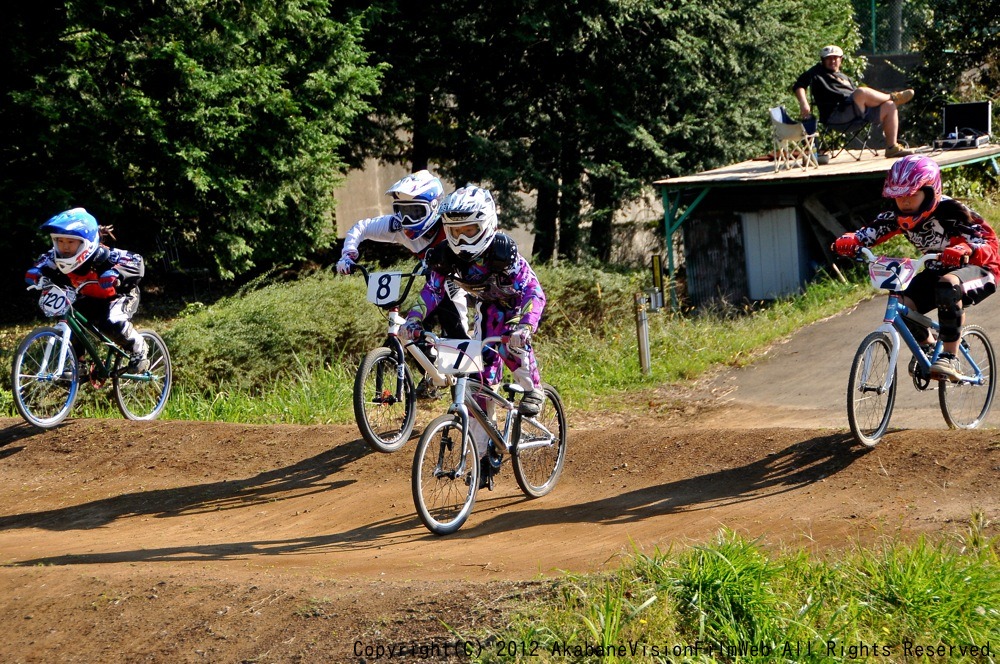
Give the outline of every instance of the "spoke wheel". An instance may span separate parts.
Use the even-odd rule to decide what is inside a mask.
[[[895,400],[897,384],[895,372],[889,377],[891,346],[889,337],[881,332],[872,332],[862,341],[852,363],[847,396],[848,417],[852,433],[858,442],[869,447],[875,447],[887,430]],[[887,378],[891,378],[888,389],[884,388]]]
[[[380,347],[369,352],[360,365],[356,375],[353,396],[355,417],[362,437],[374,450],[385,453],[395,452],[405,444],[412,432],[416,417],[415,391],[409,369],[404,362],[403,371],[402,399],[397,399],[399,378],[398,371],[399,365],[393,349]]]
[[[172,370],[170,357],[166,344],[156,332],[149,330],[139,330],[147,345],[149,367],[144,373],[116,375],[113,379],[113,391],[117,405],[123,416],[130,420],[142,421],[156,419],[164,409],[172,387]]]
[[[33,330],[20,344],[14,356],[12,366],[12,391],[17,412],[30,424],[44,429],[56,426],[66,418],[71,410],[77,396],[79,387],[79,366],[72,349],[67,354],[63,371],[57,377],[54,373],[58,365],[62,344],[62,333],[54,328],[46,327]]]
[[[974,375],[977,366],[982,377],[983,384],[979,385],[967,382],[955,383],[944,381],[939,382],[939,401],[943,416],[949,427],[960,429],[973,429],[980,426],[990,411],[995,392],[996,385],[993,378],[993,368],[996,363],[995,353],[991,343],[984,330],[977,325],[969,325],[964,327],[961,344],[962,347],[957,354],[960,371],[963,375]],[[969,361],[970,356],[975,368]]]
[[[542,384],[542,388],[545,398],[539,415],[531,420],[523,417],[517,418],[513,435],[516,445],[512,453],[512,462],[515,479],[525,495],[534,498],[546,495],[555,487],[564,465],[566,452],[566,421],[564,409],[559,394],[552,386]]]
[[[470,440],[463,447],[461,426],[458,420],[450,415],[442,415],[431,422],[424,431],[416,449],[412,471],[412,492],[417,514],[425,526],[434,534],[441,535],[454,533],[465,523],[474,506],[479,480],[479,465],[474,443]]]

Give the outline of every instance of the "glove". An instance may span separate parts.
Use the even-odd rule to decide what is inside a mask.
[[[401,331],[406,338],[410,341],[418,341],[422,336],[424,331],[423,329],[422,320],[417,318],[410,318],[406,322]]]
[[[44,278],[41,272],[38,268],[33,267],[26,272],[25,277],[25,281],[28,286],[38,286],[40,281]]]
[[[99,277],[99,284],[101,288],[106,290],[114,288],[119,282],[119,275],[117,271],[113,269],[111,269],[102,273]]]
[[[347,275],[351,274],[358,258],[358,253],[355,251],[345,251],[336,265],[337,272],[342,275]]]
[[[838,255],[848,257],[855,257],[861,249],[861,244],[855,233],[848,233],[836,239],[833,245],[833,249]]]
[[[952,268],[967,264],[972,254],[972,248],[967,244],[963,242],[959,242],[946,248],[941,254],[939,259],[942,264],[947,267]]]
[[[509,334],[509,338],[507,344],[510,349],[522,349],[528,346],[530,342],[532,331],[530,326],[526,325],[519,325]]]

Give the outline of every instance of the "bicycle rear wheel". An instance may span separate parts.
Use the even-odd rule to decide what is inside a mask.
[[[463,447],[460,421],[451,415],[442,415],[431,422],[424,431],[416,448],[412,471],[412,492],[417,514],[425,526],[434,534],[443,535],[456,532],[465,522],[473,509],[479,482],[479,463],[474,444],[470,438]]]
[[[536,498],[546,495],[555,487],[564,465],[566,452],[566,418],[561,398],[555,388],[543,383],[542,388],[545,398],[539,415],[533,418],[518,417],[512,437],[517,442],[512,452],[512,465],[515,478],[523,493],[529,497]]]
[[[121,374],[113,377],[113,391],[118,408],[126,419],[137,421],[155,420],[164,409],[172,387],[172,366],[166,344],[158,334],[151,330],[138,330],[146,342],[149,363],[149,367],[145,372],[137,374]]]
[[[399,450],[410,437],[415,421],[415,391],[409,369],[404,362],[403,371],[402,399],[397,399],[398,387],[398,361],[392,348],[380,347],[369,352],[359,366],[356,376],[353,394],[354,411],[360,433],[369,446],[378,452],[389,453]]]
[[[45,429],[56,426],[66,418],[71,410],[77,396],[79,387],[79,369],[77,359],[72,349],[67,353],[63,372],[57,376],[53,373],[57,367],[62,347],[62,332],[52,327],[35,328],[19,345],[12,362],[12,390],[16,410],[30,424]]]
[[[939,384],[939,401],[943,416],[949,427],[960,429],[974,429],[981,425],[989,412],[995,393],[995,383],[993,379],[993,368],[996,362],[995,353],[989,338],[981,327],[974,325],[969,325],[964,327],[961,343],[962,349],[956,354],[961,373],[970,376],[974,370],[965,354],[967,352],[981,373],[983,382],[981,385],[964,382],[954,384],[943,380]]]
[[[891,344],[889,337],[884,332],[872,332],[861,342],[853,361],[849,381],[847,399],[848,417],[852,433],[858,442],[869,447],[875,447],[886,432],[894,405],[897,385],[895,370],[889,375]],[[888,388],[883,387],[890,378]]]

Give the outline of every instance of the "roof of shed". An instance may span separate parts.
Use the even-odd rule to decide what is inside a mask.
[[[773,161],[767,159],[751,160],[695,174],[655,181],[653,185],[665,190],[752,186],[800,183],[807,180],[818,183],[841,180],[882,178],[896,160],[886,158],[880,153],[876,155],[866,151],[859,161],[845,151],[827,164],[807,169],[797,168],[775,172]],[[1000,145],[988,145],[978,148],[928,151],[924,154],[935,160],[944,169],[997,159],[1000,155]]]

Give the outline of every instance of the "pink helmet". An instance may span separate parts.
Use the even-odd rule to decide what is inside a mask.
[[[921,190],[925,191],[925,199],[917,212],[906,214],[898,213],[897,219],[900,226],[907,230],[912,229],[929,217],[937,207],[942,197],[942,185],[940,168],[936,162],[928,157],[917,155],[909,155],[896,161],[891,168],[884,184],[883,197],[894,199],[913,195]]]

